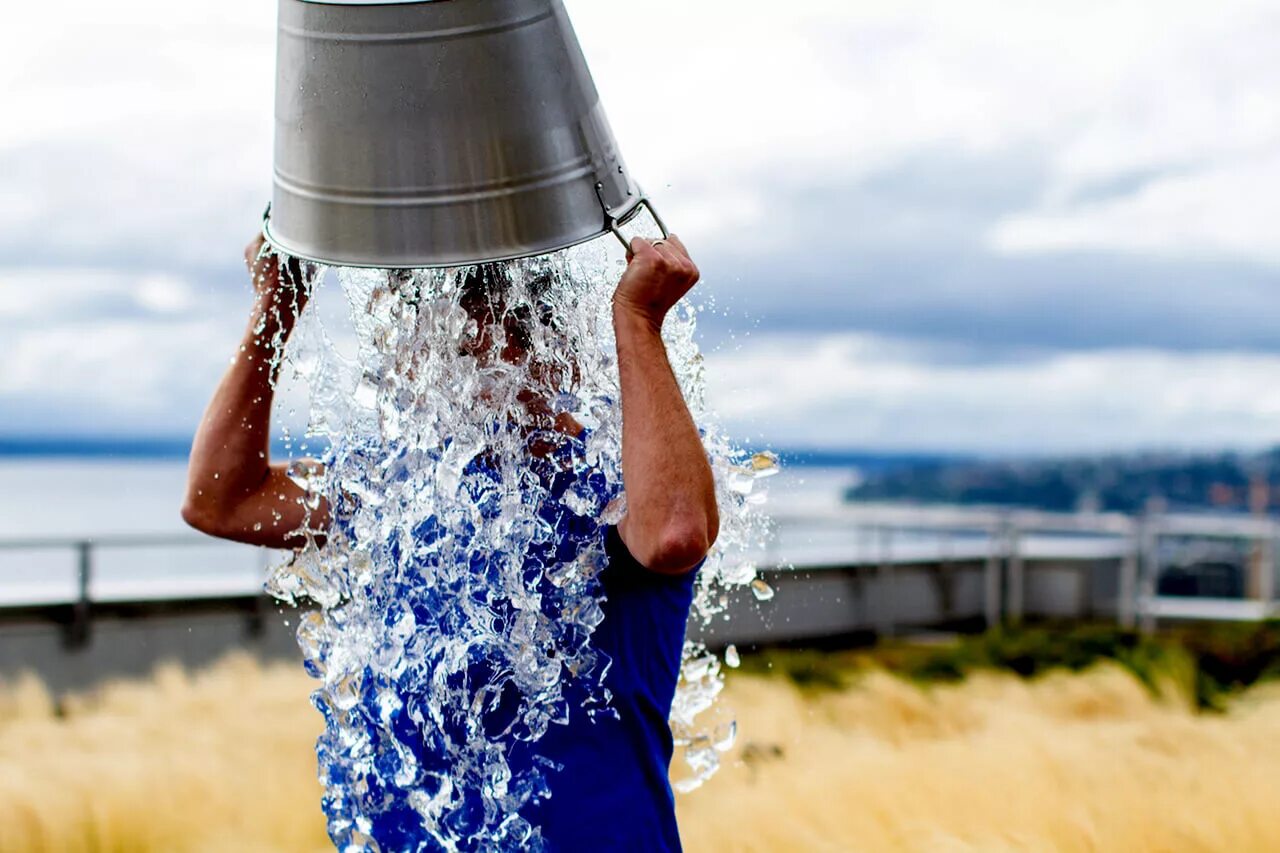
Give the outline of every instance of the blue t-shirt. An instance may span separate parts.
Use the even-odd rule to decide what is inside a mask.
[[[549,491],[539,516],[556,534],[528,553],[528,567],[539,577],[548,566],[565,564],[593,542],[603,546],[606,559],[595,581],[603,618],[590,634],[588,644],[607,663],[602,685],[610,694],[607,708],[601,709],[599,677],[567,678],[562,683],[568,722],[553,724],[535,741],[501,735],[517,712],[518,696],[508,689],[482,725],[504,752],[514,779],[542,775],[546,788],[521,806],[518,814],[539,830],[546,848],[554,853],[582,851],[680,851],[668,770],[673,748],[668,718],[678,679],[696,571],[673,577],[649,571],[630,554],[615,527],[565,506],[568,489],[587,489],[603,505],[613,496],[601,474],[566,470],[534,460]],[[429,835],[411,798],[422,790],[417,782],[396,780],[405,749],[419,771],[453,776],[445,742],[464,742],[471,702],[424,715],[421,683],[403,676],[390,683],[367,670],[355,708],[340,715],[321,689],[315,696],[328,724],[317,746],[331,833],[338,842],[356,825],[384,850],[443,850]],[[462,611],[441,597],[445,593],[406,574],[386,580],[372,605],[394,613],[410,610],[419,630],[446,637]],[[367,543],[393,566],[402,558],[402,548],[427,545],[445,534],[433,518],[415,528],[409,541],[399,537]],[[458,838],[479,829],[483,809],[476,790],[467,786],[461,806],[443,817]],[[478,459],[469,466],[472,501],[480,512],[496,511],[485,488],[487,467]],[[355,545],[359,537],[347,514],[357,505],[344,495],[335,503],[334,524]],[[480,659],[455,676],[479,687],[494,677],[493,663]],[[498,565],[497,558],[471,553],[478,578]],[[558,606],[554,587],[543,595],[544,615],[553,619]],[[372,744],[372,760],[353,760],[352,742]],[[493,849],[480,833],[466,849]],[[388,694],[397,698],[390,713],[383,701]],[[452,531],[465,544],[466,531]],[[575,647],[572,638],[562,639],[566,648]],[[414,568],[429,573],[429,562]]]
[[[611,691],[616,717],[601,715],[593,722],[575,707],[567,726],[554,726],[533,747],[537,753],[562,765],[562,770],[546,773],[552,797],[529,810],[528,819],[540,829],[552,851],[677,851],[681,849],[668,773],[673,747],[668,718],[678,678],[696,572],[673,577],[649,571],[631,556],[614,526],[604,528],[608,564],[602,573],[605,618],[592,635],[592,645],[612,660],[603,683]]]

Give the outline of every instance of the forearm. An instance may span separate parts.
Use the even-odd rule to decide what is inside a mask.
[[[189,481],[214,500],[236,494],[260,485],[267,472],[270,440],[270,418],[277,368],[273,363],[271,337],[279,333],[274,329],[265,329],[263,334],[255,334],[259,312],[255,311],[237,352],[215,391],[195,436],[190,460]]]
[[[628,511],[619,528],[625,543],[641,563],[658,572],[680,572],[693,567],[702,558],[715,540],[719,523],[712,472],[700,436],[669,363],[659,328],[650,320],[623,309],[616,309],[614,315],[620,376],[623,425],[622,459]]]
[[[287,339],[292,324],[257,305],[238,350],[216,390],[197,431],[190,456],[187,494],[183,509],[184,518],[194,526],[215,536],[271,547],[283,547],[302,544],[302,537],[293,534],[306,521],[312,529],[323,529],[326,519],[323,506],[308,519],[300,501],[304,492],[287,477],[283,466],[270,463],[270,420],[280,359],[276,349]]]

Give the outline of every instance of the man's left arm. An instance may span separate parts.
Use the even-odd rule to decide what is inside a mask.
[[[718,536],[719,521],[713,476],[702,441],[668,360],[660,329],[667,313],[696,283],[700,274],[679,239],[674,236],[651,243],[639,237],[632,242],[629,263],[612,301],[621,384],[623,474],[628,510],[617,529],[629,551],[646,568],[664,574],[681,574],[698,566]]]

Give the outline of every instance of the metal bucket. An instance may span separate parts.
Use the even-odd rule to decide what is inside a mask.
[[[458,265],[542,254],[612,231],[648,204],[625,168],[567,13],[559,0],[280,0],[279,17],[274,192],[266,223],[268,241],[291,255],[335,265],[398,268]]]

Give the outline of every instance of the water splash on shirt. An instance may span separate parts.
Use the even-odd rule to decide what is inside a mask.
[[[609,663],[592,650],[590,637],[601,618],[597,577],[605,559],[597,531],[623,517],[620,397],[610,305],[623,262],[620,245],[609,237],[549,256],[481,267],[409,271],[328,269],[303,264],[313,306],[340,292],[346,311],[306,310],[288,344],[287,363],[309,391],[309,421],[296,449],[324,448],[317,461],[295,460],[289,472],[310,512],[327,502],[333,518],[328,530],[308,530],[308,545],[270,578],[269,591],[284,601],[314,603],[296,632],[310,673],[322,682],[312,697],[327,723],[317,748],[331,836],[341,849],[387,849],[424,833],[445,850],[488,850],[539,846],[539,831],[520,816],[523,806],[547,794],[539,766],[515,766],[507,754],[512,744],[536,742],[549,727],[568,721],[566,687],[573,681],[592,695],[588,714],[610,713],[602,677]],[[757,481],[777,471],[776,457],[737,450],[709,417],[695,332],[697,309],[682,302],[664,324],[668,355],[712,461],[722,518],[719,540],[700,572],[692,617],[705,623],[725,609],[730,591],[760,582],[741,554],[766,538]],[[689,790],[711,777],[737,728],[714,703],[723,682],[718,659],[699,644],[688,643],[670,722],[685,768],[674,775],[676,790]]]

